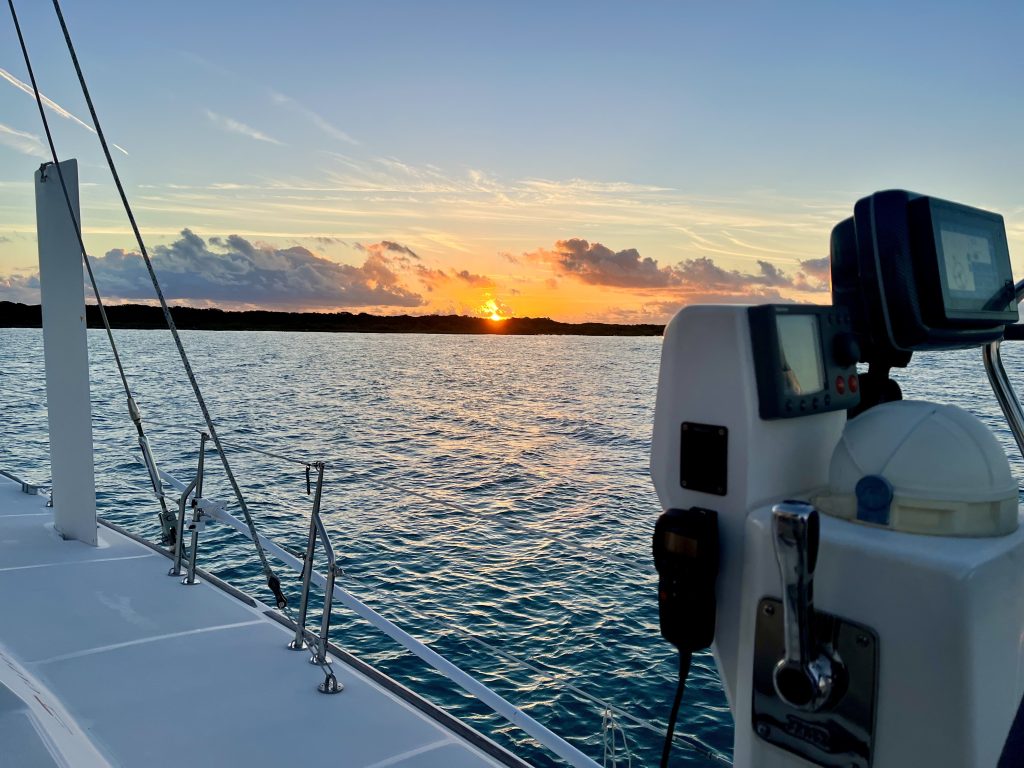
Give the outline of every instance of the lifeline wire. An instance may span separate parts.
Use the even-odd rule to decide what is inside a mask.
[[[72,222],[91,286],[128,403],[129,411],[141,441],[146,439],[140,415],[128,382],[105,308],[84,242],[79,221],[75,215],[69,192],[60,164],[27,48],[13,0],[7,0],[34,94],[53,162],[62,190],[69,216]],[[159,488],[154,488],[162,509],[161,521],[166,521],[168,513],[165,500]],[[42,180],[45,180],[45,166],[40,171]]]
[[[495,646],[455,623],[413,606],[390,591],[384,592],[385,584],[380,578],[371,574],[356,575],[346,571],[346,577],[359,583],[377,597],[433,624],[450,631],[465,641],[476,645],[498,657],[529,670],[568,689],[584,700],[597,705],[602,712],[610,712],[633,725],[661,736],[661,729],[649,722],[584,690],[570,680],[565,680],[565,673],[536,660],[528,661]],[[412,646],[420,643],[362,601],[336,583],[334,595],[351,610],[390,636],[408,650],[468,691],[480,697],[479,691],[472,690],[423,655]],[[681,740],[686,746],[715,763],[727,766],[732,764],[729,758],[690,734],[674,733],[673,738]],[[302,553],[294,552],[266,538],[266,545],[276,558],[300,571],[304,568]],[[228,525],[246,536],[248,528],[243,531],[244,523],[231,515],[221,503],[207,510],[211,519]],[[187,486],[166,472],[161,475],[172,486],[183,492]],[[323,588],[323,578],[314,569],[312,577]],[[500,709],[494,709],[513,723],[523,726]],[[393,632],[374,620],[379,619],[397,631]],[[304,634],[315,638],[315,634],[304,629]],[[289,617],[295,623],[295,616],[288,610]],[[484,702],[495,708],[488,700]]]
[[[212,440],[216,447],[226,474],[250,532],[266,577],[268,587],[274,595],[279,608],[286,607],[287,601],[281,589],[280,581],[273,571],[257,535],[255,526],[239,485],[232,471],[192,368],[165,298],[117,170],[97,114],[67,26],[58,0],[52,1],[95,129],[126,214],[132,229],[168,326],[174,340],[188,378]],[[8,1],[13,11],[13,0]]]
[[[535,659],[530,661],[497,647],[450,620],[441,618],[411,605],[390,591],[384,592],[385,585],[376,577],[372,577],[378,584],[370,584],[368,576],[355,575],[346,570],[346,578],[359,582],[378,598],[388,603],[397,605],[408,613],[422,618],[435,625],[449,630],[463,639],[480,647],[501,659],[529,670],[542,677],[559,684],[582,699],[596,705],[600,711],[612,713],[634,725],[661,736],[663,732],[660,728],[607,701],[592,694],[565,678],[565,673]],[[675,733],[673,737],[681,740],[690,748],[711,760],[726,765],[732,764],[715,749],[689,734]]]
[[[630,559],[606,550],[600,545],[569,533],[563,533],[555,536],[536,530],[528,525],[511,520],[507,514],[489,514],[486,519],[501,526],[531,535],[539,535],[563,547],[579,546],[592,552],[601,558],[643,576],[651,576],[651,570]],[[396,483],[391,480],[385,481],[375,478],[368,471],[361,474],[350,472],[349,477],[356,481],[365,481],[429,501],[444,507],[448,507],[473,517],[483,517],[481,511],[456,501],[445,499],[437,495]],[[221,444],[237,451],[254,453],[301,466],[310,466],[310,460],[237,442],[232,439]],[[150,422],[169,429],[187,429],[191,431],[202,432],[200,428],[156,422]],[[360,447],[359,450],[392,460],[391,454],[378,449]],[[346,467],[350,464],[337,457],[324,460],[326,466]]]

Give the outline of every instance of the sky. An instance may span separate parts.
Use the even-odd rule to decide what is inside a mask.
[[[851,213],[856,200],[879,189],[904,188],[994,210],[1004,215],[1016,277],[1024,277],[1024,4],[1017,2],[483,2],[289,2],[64,0],[64,11],[117,164],[166,293],[173,303],[231,308],[549,317],[563,321],[664,322],[683,305],[703,302],[828,301],[827,257],[830,228]],[[17,5],[61,157],[79,159],[84,237],[106,302],[149,302],[154,298],[100,151],[50,3],[19,1]],[[39,301],[32,173],[48,155],[14,31],[6,12],[0,15],[0,300]]]

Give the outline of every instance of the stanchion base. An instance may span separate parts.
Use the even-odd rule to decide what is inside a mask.
[[[327,694],[336,694],[341,692],[344,690],[344,686],[337,679],[334,674],[328,674],[324,682],[318,685],[317,690],[322,693]]]

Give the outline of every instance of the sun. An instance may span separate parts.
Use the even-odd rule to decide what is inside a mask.
[[[501,314],[501,308],[493,298],[489,298],[479,307],[478,311],[483,315],[494,321],[502,321],[507,318]]]

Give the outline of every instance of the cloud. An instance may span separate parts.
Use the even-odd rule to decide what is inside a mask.
[[[46,159],[49,155],[39,136],[29,133],[20,131],[0,123],[0,143],[12,148],[25,155]]]
[[[497,287],[493,279],[485,275],[473,273],[466,269],[459,270],[454,268],[448,270],[431,268],[418,264],[415,268],[415,274],[428,291],[433,291],[436,287],[456,281],[461,282],[471,287],[491,290]],[[490,292],[485,295],[490,296]]]
[[[743,273],[737,270],[727,270],[715,264],[708,256],[682,261],[673,271],[680,279],[681,283],[700,290],[735,294],[759,288],[792,287],[792,280],[771,263],[764,261],[757,261],[759,269],[757,273]]]
[[[354,145],[360,145],[358,141],[344,131],[336,127],[316,112],[300,104],[293,99],[281,93],[272,91],[271,98],[277,104],[288,107],[297,113],[305,117],[325,133],[338,140]]]
[[[811,291],[824,291],[829,290],[831,274],[830,258],[826,256],[821,258],[800,260],[800,271],[797,275],[796,282],[797,287]]]
[[[440,269],[429,268],[422,265],[416,265],[416,274],[421,283],[423,284],[428,292],[433,292],[437,286],[450,282],[450,277],[444,270]]]
[[[4,300],[23,303],[39,303],[39,284],[38,275],[23,276],[17,275],[10,275],[5,277],[0,275],[0,300]]]
[[[616,252],[599,243],[591,243],[583,239],[557,240],[552,250],[542,249],[526,255],[529,260],[550,264],[563,274],[574,277],[588,284],[628,288],[653,288],[664,287],[677,283],[678,279],[671,267],[660,268],[656,260],[641,257],[636,249],[629,249]]]
[[[460,271],[453,270],[454,277],[474,287],[480,287],[493,288],[495,285],[494,281],[488,276],[471,273],[468,270],[464,269]]]
[[[360,250],[370,253],[382,253],[386,252],[395,253],[410,257],[418,261],[420,260],[420,256],[409,247],[393,241],[383,240],[379,242],[370,244],[356,243],[355,247]]]
[[[339,264],[323,258],[300,246],[280,249],[235,235],[206,241],[186,228],[178,240],[169,245],[159,245],[152,249],[154,264],[167,299],[217,304],[287,308],[330,309],[352,307],[414,307],[423,305],[422,297],[404,285],[385,257],[370,253],[362,266]],[[94,271],[105,296],[125,300],[151,299],[154,294],[140,255],[117,248],[93,260]]]
[[[40,100],[42,104],[58,115],[73,122],[95,134],[95,129],[61,106],[44,95],[40,92]],[[0,78],[2,78],[18,89],[35,99],[35,93],[30,85],[22,81],[3,68],[0,68]],[[111,141],[111,145],[126,155],[130,154],[122,147]]]
[[[342,245],[347,245],[348,243],[344,240],[340,238],[332,236],[315,236],[309,239],[321,246]]]
[[[693,301],[719,298],[777,298],[779,288],[798,288],[804,287],[771,262],[758,260],[756,272],[745,272],[721,267],[708,257],[686,259],[675,265],[663,266],[650,257],[642,257],[635,248],[615,251],[600,243],[591,243],[583,239],[558,240],[551,249],[540,249],[523,255],[527,261],[545,264],[553,268],[559,276],[572,278],[591,285],[665,293],[680,297],[671,301]]]
[[[219,114],[207,109],[205,113],[208,118],[215,126],[227,132],[239,134],[255,140],[283,146],[283,142],[271,137],[264,133],[241,122]]]

